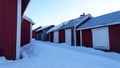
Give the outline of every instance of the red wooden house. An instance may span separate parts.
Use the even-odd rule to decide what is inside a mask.
[[[64,33],[65,37],[64,35],[65,39],[65,43],[70,44],[68,45],[72,45],[79,46],[80,45],[80,41],[77,40],[80,40],[80,32],[77,30],[78,26],[79,26],[87,21],[93,17],[89,14],[85,15],[85,14],[82,15],[79,17],[75,19],[71,20],[64,26],[59,29],[60,30],[64,30]]]
[[[63,23],[50,30],[48,33],[50,34],[50,40],[51,42],[60,43],[66,43],[70,45],[75,45],[79,46],[80,45],[80,41],[77,40],[80,40],[80,33],[77,29],[78,26],[82,24],[86,21],[92,18],[93,17],[89,14],[86,15],[83,15],[78,18],[71,20],[67,22],[66,23],[66,24]]]
[[[21,32],[20,34],[21,30],[21,19],[24,12],[29,2],[29,0],[0,0],[0,56],[5,56],[7,60],[8,59],[14,59],[12,60],[19,59],[20,57],[20,42]]]
[[[81,42],[82,42],[81,44],[82,46],[91,47],[98,49],[107,50],[109,51],[120,52],[120,11],[115,12],[111,13],[96,17],[88,21],[80,26],[79,26],[78,30],[80,30],[82,35],[81,36]]]
[[[75,19],[71,20],[64,26],[59,29],[59,35],[58,36],[60,44],[62,42],[64,42],[70,45],[75,45],[79,46],[80,44],[80,42],[76,40],[80,40],[80,33],[81,32],[77,31],[77,27],[82,24],[86,21],[92,18],[93,17],[89,14],[85,15],[83,15]]]
[[[36,28],[37,29],[32,30],[32,38],[36,38],[36,30],[42,27],[40,26]]]
[[[24,15],[23,16],[21,27],[21,46],[22,46],[31,42],[32,38],[32,25],[34,25],[34,22],[28,17]]]
[[[49,41],[49,34],[46,33],[47,31],[54,27],[54,25],[48,25],[50,26],[45,26],[40,28],[36,30],[36,40],[47,41]]]
[[[47,30],[47,34],[49,34],[49,40],[50,42],[59,43],[57,42],[62,43],[63,42],[64,44],[65,40],[65,36],[64,38],[65,34],[65,31],[64,30],[60,30],[60,31],[58,30],[69,22],[63,22],[63,23],[56,26],[52,28],[48,31]],[[58,39],[58,34],[60,37]]]

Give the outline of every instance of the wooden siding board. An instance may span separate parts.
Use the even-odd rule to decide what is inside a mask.
[[[0,0],[0,56],[5,56],[7,60],[8,59],[14,59],[12,60],[16,59],[16,33],[17,29],[16,31],[17,27],[17,0],[11,0],[13,1],[9,0]],[[22,0],[26,2],[25,3],[23,2],[22,6],[24,7],[21,9],[23,9],[22,13],[23,13],[27,5],[29,0]]]
[[[32,31],[32,38],[36,38],[36,31]]]
[[[4,28],[3,22],[4,20],[3,21],[4,13],[3,15],[4,11],[3,12],[4,8],[1,8],[5,5],[4,4],[5,1],[0,0],[0,56],[3,56],[3,34],[4,36],[3,32],[3,28]]]
[[[54,33],[52,31],[50,34],[50,42],[53,42],[54,37]]]
[[[40,28],[41,28],[41,26],[32,31],[32,38],[36,38],[36,30]]]
[[[71,38],[72,42],[71,45],[74,46],[74,30],[75,29],[71,28]]]
[[[65,30],[59,30],[59,43],[64,43],[65,41]]]
[[[55,26],[53,25],[50,26],[44,29],[40,30],[36,32],[37,38],[36,36],[37,40],[45,41],[49,41],[49,34],[45,33],[53,27]]]
[[[7,59],[15,59],[16,57],[16,26],[17,22],[16,24],[17,20],[17,0],[11,0],[13,1],[7,0],[2,0],[4,1],[0,2],[0,39],[1,37],[0,44],[0,50],[2,50],[1,53],[1,55],[5,56]]]
[[[21,27],[21,46],[25,45],[26,44],[30,43],[30,22],[24,19],[23,19]]]
[[[110,46],[110,50],[115,52],[119,52],[120,54],[120,25],[112,25],[114,26],[109,26],[109,36]]]
[[[76,30],[76,45],[79,46],[80,46],[80,31],[78,30]]]
[[[13,1],[9,1],[7,0],[7,2],[6,7],[7,5],[6,10],[5,16],[6,14],[5,18],[6,16],[5,20],[6,18],[5,23],[5,47],[6,45],[5,49],[6,47],[5,51],[5,55],[9,56],[6,58],[9,59],[15,59],[16,57],[16,33],[17,29],[16,31],[17,26],[16,28],[17,22],[17,2],[18,1],[14,0],[14,3]]]
[[[94,47],[92,45],[92,33],[91,29],[86,29],[88,30],[82,30],[82,46],[90,47]]]

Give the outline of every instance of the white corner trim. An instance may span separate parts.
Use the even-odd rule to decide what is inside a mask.
[[[60,32],[56,31],[54,33],[54,43],[59,43],[59,33]]]
[[[20,47],[21,35],[21,12],[22,8],[21,10],[22,2],[22,0],[17,0],[17,29],[16,33],[17,31],[16,35],[17,33],[16,38],[16,60],[19,59],[20,59]]]
[[[79,29],[79,28],[76,30],[82,30],[95,28],[103,27],[113,25],[120,24],[120,22],[112,22],[114,23],[105,24],[94,26],[82,28]]]
[[[82,31],[80,29],[80,44],[82,47]]]

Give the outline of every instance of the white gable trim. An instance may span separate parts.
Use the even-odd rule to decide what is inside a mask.
[[[76,27],[84,21],[89,18],[94,18],[89,14],[88,13],[87,17],[77,24],[75,25]]]
[[[20,59],[20,47],[21,35],[21,13],[22,7],[21,9],[22,4],[22,0],[17,0],[17,29],[16,33],[17,31],[16,35],[17,33],[16,38],[16,59]]]
[[[80,44],[82,47],[82,31],[80,29]]]
[[[30,18],[25,15],[24,14],[22,18],[28,21],[32,24],[34,25],[35,24]]]
[[[88,27],[79,29],[79,28],[76,30],[82,30],[94,28],[103,27],[113,25],[120,24],[120,22],[115,22],[107,24],[104,25],[100,25]]]

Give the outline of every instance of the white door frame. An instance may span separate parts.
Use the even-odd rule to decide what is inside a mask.
[[[72,36],[71,32],[72,34],[71,29],[65,29],[65,43],[67,43],[69,45],[73,44],[72,43],[72,37],[70,36]]]
[[[54,34],[54,43],[58,43],[59,39],[59,35],[58,31],[55,31]]]

